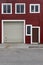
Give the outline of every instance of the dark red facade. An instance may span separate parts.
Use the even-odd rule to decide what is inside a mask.
[[[2,29],[2,25],[1,27],[2,20],[25,20],[25,25],[28,24],[32,24],[34,26],[40,26],[40,43],[43,43],[43,0],[0,0],[0,44],[2,40],[2,31],[1,33]],[[26,3],[26,14],[15,14],[15,3]],[[1,14],[1,4],[4,3],[12,3],[12,14]],[[29,13],[29,4],[40,4],[40,13]],[[25,41],[26,43],[30,43],[30,37],[26,36],[25,37]],[[29,41],[28,42],[28,40],[29,40]]]

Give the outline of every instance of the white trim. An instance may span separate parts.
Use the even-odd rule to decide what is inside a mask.
[[[31,38],[31,44],[32,42],[32,25],[31,24],[27,24],[26,27],[26,36],[30,36]],[[30,34],[27,34],[27,26],[30,26],[31,28]]]
[[[3,44],[3,21],[2,24],[2,41],[1,41]]]
[[[21,22],[19,21],[23,21],[24,23],[24,44],[25,42],[25,20],[6,20],[2,20],[2,43],[4,43],[4,41],[3,37],[4,39],[3,34],[3,22],[5,21],[10,22],[8,21],[12,22],[13,21],[13,22],[17,21]]]
[[[26,4],[24,3],[15,3],[15,14],[26,14],[26,6],[25,8]],[[17,12],[17,5],[24,5],[24,13],[20,13],[22,12],[18,13]]]
[[[2,3],[1,6],[1,14],[12,14],[12,3]],[[4,13],[3,10],[3,5],[10,5],[11,9],[10,13],[6,13],[8,12]]]
[[[40,4],[34,4],[30,4],[29,9],[30,7],[30,13],[40,13]],[[31,11],[31,6],[33,5],[34,7],[34,12]],[[35,11],[35,6],[37,5],[38,7],[38,12]]]
[[[32,26],[32,28],[38,28],[38,32],[39,30],[38,35],[38,42],[32,42],[32,44],[33,44],[37,43],[36,44],[40,43],[40,27],[38,26]]]
[[[26,36],[31,36],[32,32],[32,25],[28,24],[30,25],[26,25]],[[31,28],[30,34],[27,34],[27,26],[30,26]]]

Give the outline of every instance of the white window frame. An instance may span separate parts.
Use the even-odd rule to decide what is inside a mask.
[[[12,3],[2,3],[2,5],[1,9],[2,7],[1,11],[2,9],[1,13],[4,14],[12,14]],[[8,13],[4,13],[3,10],[3,5],[10,5],[11,9],[10,13],[6,12]]]
[[[40,13],[40,4],[34,4],[30,4],[29,9],[30,7],[30,13]],[[35,6],[37,5],[38,7],[38,12],[35,11]],[[34,12],[31,11],[31,6],[34,6]]]
[[[26,11],[25,4],[26,3],[15,3],[15,14],[25,14],[26,13],[25,9]],[[17,12],[17,5],[24,5],[24,13],[20,13],[22,12],[18,13]]]
[[[26,36],[32,36],[32,25],[26,25]],[[30,34],[27,34],[27,26],[30,26],[31,28]]]

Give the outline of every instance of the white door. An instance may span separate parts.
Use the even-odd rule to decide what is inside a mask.
[[[3,33],[4,37],[3,35],[4,39],[3,37],[5,43],[6,42],[19,42],[23,43],[24,41],[24,23],[22,22],[17,22],[19,21],[15,22],[4,22],[4,28],[3,26],[4,30],[4,35]]]

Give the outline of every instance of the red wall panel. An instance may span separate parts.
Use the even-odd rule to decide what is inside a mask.
[[[30,36],[26,36],[25,40],[26,44],[31,44],[31,37]]]

